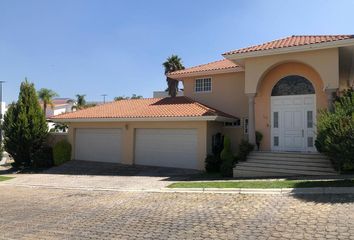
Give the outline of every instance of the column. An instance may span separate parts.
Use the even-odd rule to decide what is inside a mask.
[[[255,93],[250,93],[248,94],[247,94],[249,102],[248,100],[248,104],[248,139],[251,144],[256,144],[255,137],[255,112],[254,108],[255,102]]]
[[[327,89],[325,90],[327,97],[328,110],[333,110],[333,106],[334,96],[337,90],[338,89]]]

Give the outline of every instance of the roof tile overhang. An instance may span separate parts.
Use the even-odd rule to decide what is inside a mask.
[[[243,72],[244,70],[242,67],[229,60],[225,59],[217,61],[216,61],[209,63],[196,66],[173,72],[168,74],[168,77],[179,79],[185,77],[190,77],[204,75],[209,75],[225,73]]]
[[[230,60],[238,60],[253,57],[264,56],[278,54],[313,50],[331,48],[338,47],[342,47],[354,45],[354,35],[294,35],[292,36],[268,42],[261,44],[235,50],[227,52],[221,55]]]
[[[49,119],[55,122],[115,122],[138,121],[233,121],[239,118],[223,112],[200,103],[192,99],[185,97],[177,97],[169,98],[156,98],[140,99],[122,100],[101,105],[55,116]]]

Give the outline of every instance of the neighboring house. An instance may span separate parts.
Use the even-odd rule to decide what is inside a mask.
[[[72,99],[68,98],[55,98],[51,101],[53,102],[53,107],[49,105],[48,104],[46,111],[46,118],[48,119],[54,116],[56,116],[65,113],[71,112],[73,111],[72,107],[73,107],[74,102]],[[53,122],[49,121],[48,123],[48,127],[49,131],[50,129],[54,128],[55,124]],[[43,105],[41,102],[41,106],[43,109]]]
[[[279,151],[315,152],[314,142],[316,135],[316,114],[319,109],[330,108],[334,95],[343,90],[353,86],[354,78],[354,35],[322,35],[320,36],[294,36],[221,54],[226,59],[170,73],[169,77],[182,81],[184,86],[184,97],[131,100],[124,100],[54,117],[51,120],[69,124],[69,139],[73,146],[73,158],[80,160],[103,161],[146,165],[204,169],[204,160],[207,154],[211,152],[212,136],[219,132],[231,138],[234,153],[241,139],[247,138],[251,143],[255,143],[255,130],[260,131],[264,136],[260,150]]]
[[[153,93],[153,97],[156,98],[160,98],[169,97],[168,92],[169,91],[154,91]],[[176,96],[181,96],[185,95],[182,93],[184,92],[180,90],[178,91]]]

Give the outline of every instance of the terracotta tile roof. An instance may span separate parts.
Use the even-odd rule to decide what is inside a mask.
[[[241,71],[243,71],[243,69],[239,66],[231,61],[226,59],[222,60],[216,61],[209,63],[200,65],[173,72],[168,75],[172,76],[176,76],[184,74],[192,73],[203,72],[214,70],[236,69],[238,69]]]
[[[275,49],[285,48],[289,47],[302,46],[321,43],[331,42],[349,39],[354,39],[354,35],[295,35],[281,39],[268,42],[258,45],[253,46],[232,51],[227,52],[222,55],[227,55],[245,53],[261,51]]]
[[[237,119],[237,118],[233,116],[209,107],[186,97],[179,97],[171,98],[156,98],[140,99],[122,100],[101,105],[98,106],[59,115],[50,118],[55,121],[55,119],[84,119],[119,118],[148,118],[171,117],[188,117],[219,116]]]

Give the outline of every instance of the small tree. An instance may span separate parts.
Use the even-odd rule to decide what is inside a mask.
[[[15,166],[31,166],[33,162],[35,155],[41,151],[47,135],[48,129],[45,118],[41,109],[33,83],[29,83],[26,78],[21,84],[18,100],[16,103],[12,103],[5,114],[3,126],[4,134],[4,148],[13,158],[15,162]]]
[[[232,177],[233,175],[233,171],[234,157],[231,150],[231,143],[229,137],[225,136],[224,139],[224,147],[220,154],[221,161],[220,171],[222,176],[225,177]]]

